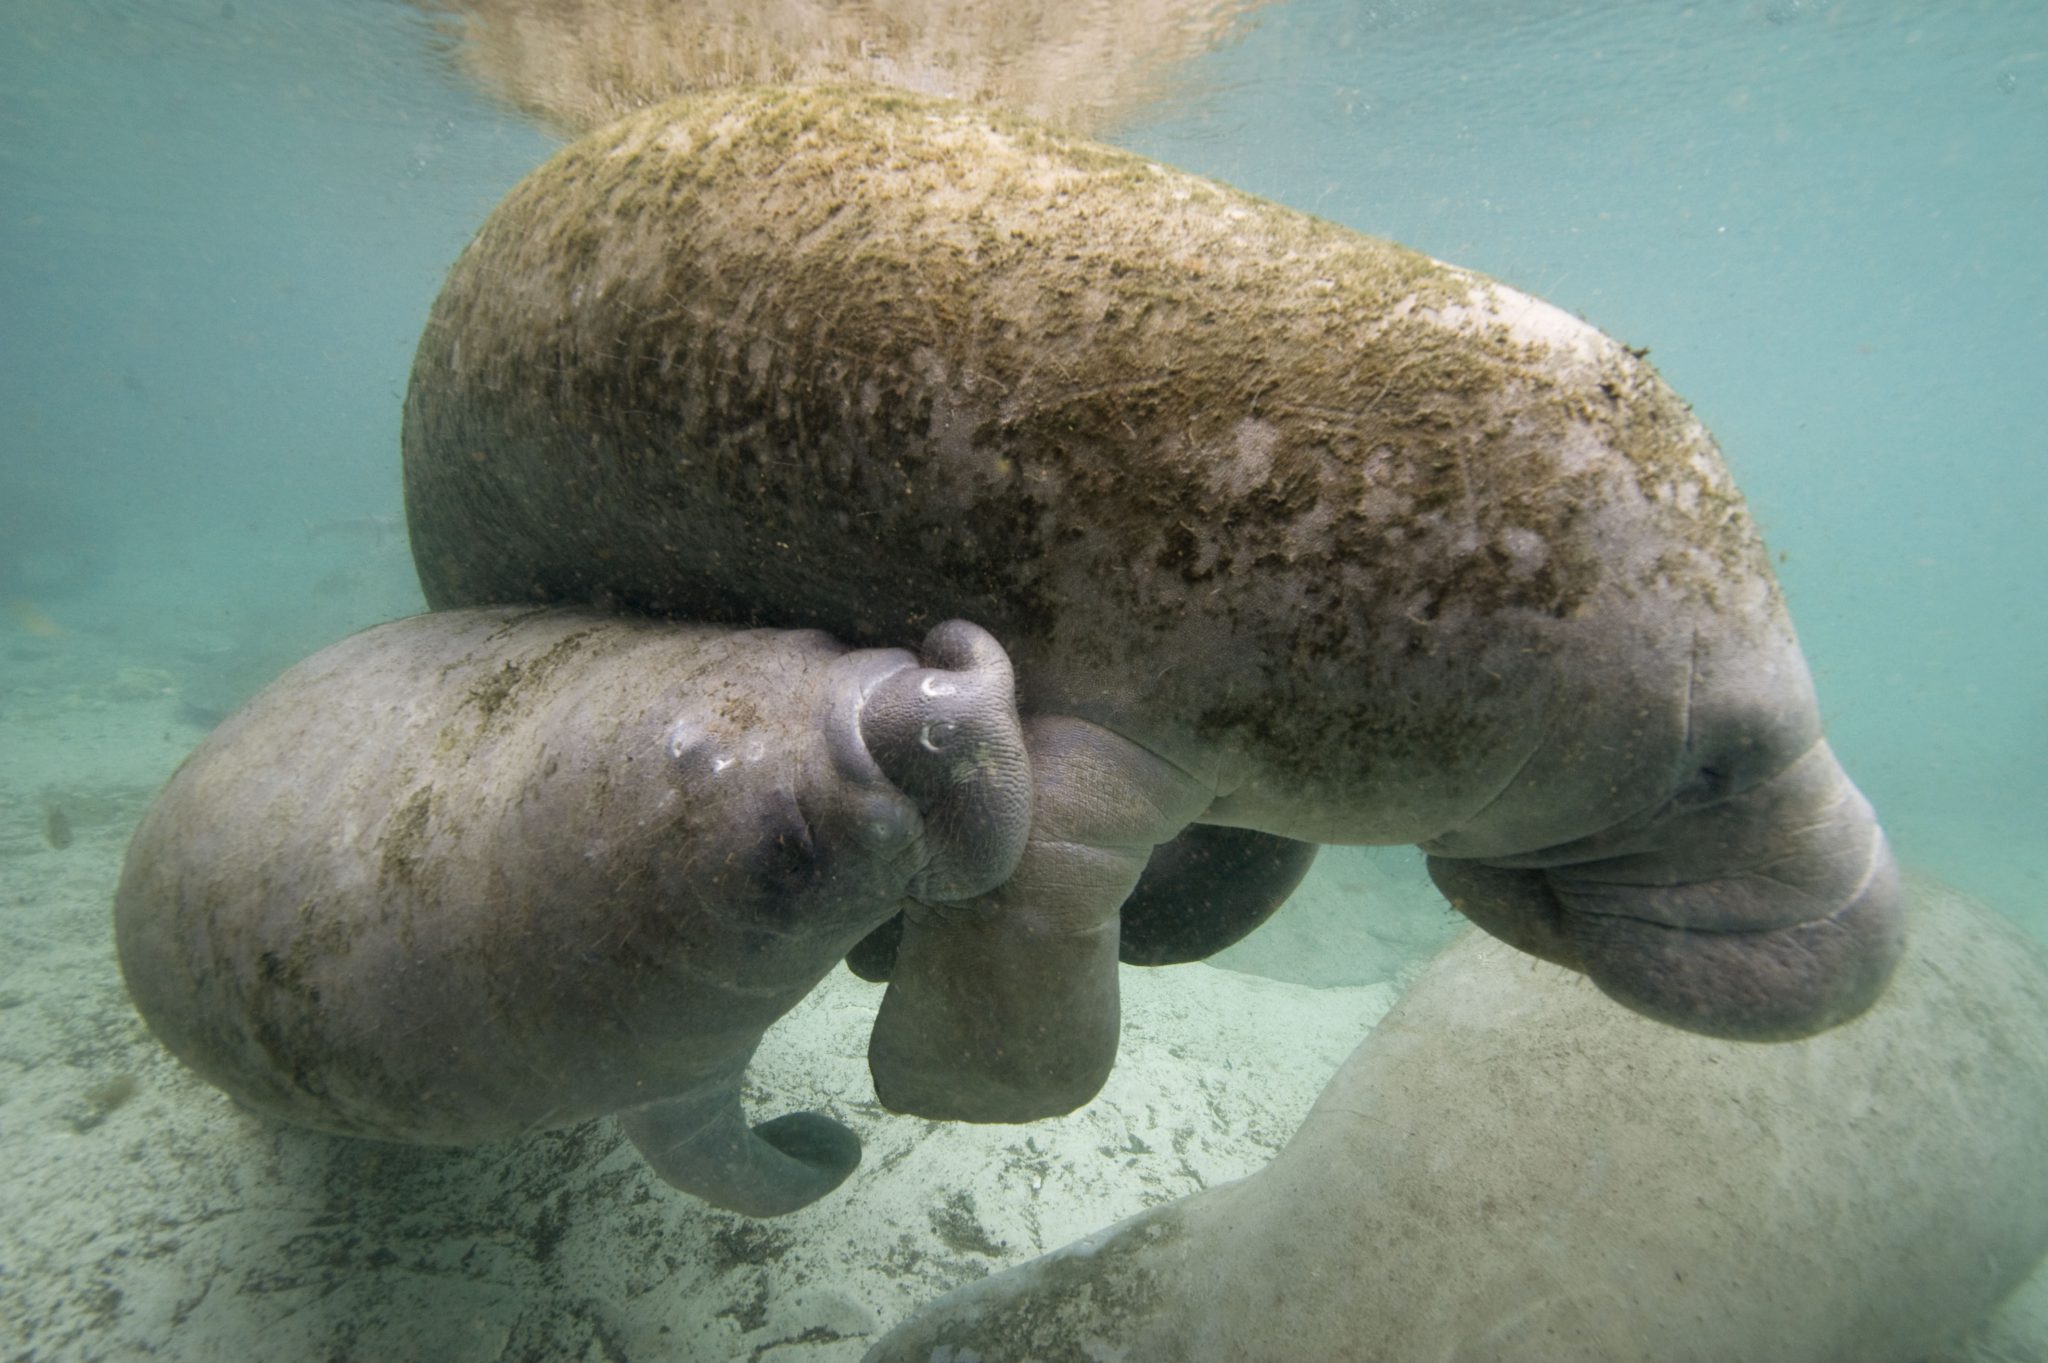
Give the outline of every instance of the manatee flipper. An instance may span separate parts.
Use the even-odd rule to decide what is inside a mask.
[[[1071,1111],[1095,1096],[1114,1061],[1118,1027],[1118,910],[1136,884],[1155,846],[1171,838],[1206,808],[1212,796],[1197,779],[1102,727],[1067,716],[1032,716],[1025,721],[1025,741],[1034,784],[1032,824],[1022,858],[1008,880],[985,896],[953,904],[920,904],[907,911],[902,938],[870,1041],[869,1060],[879,1099],[892,1110],[942,1120],[1021,1122]]]
[[[845,963],[855,976],[871,983],[887,983],[891,976],[904,931],[905,915],[899,913],[873,930],[846,954]]]
[[[1904,946],[1897,867],[1871,810],[1821,741],[1779,770],[1734,790],[1709,770],[1639,823],[1527,857],[1479,861],[1429,857],[1430,876],[1458,911],[1512,946],[1585,973],[1601,990],[1637,1012],[1696,1032],[1742,1040],[1781,1040],[1807,1037],[1861,1013],[1883,987]]]
[[[792,1212],[826,1195],[847,1178],[860,1162],[861,1148],[858,1138],[842,1124],[815,1112],[796,1112],[749,1127],[735,1088],[714,1095],[655,1103],[619,1113],[620,1127],[664,1181],[707,1202],[752,1217],[765,1218]]]
[[[1320,845],[1234,827],[1194,824],[1155,849],[1120,912],[1119,959],[1129,965],[1158,966],[1203,960],[1243,939],[1284,903],[1312,866]],[[889,981],[905,928],[901,913],[870,932],[845,958],[851,972],[870,983]]]
[[[1194,824],[1154,850],[1137,884],[1121,908],[1119,957],[1127,965],[1159,966],[1202,960],[1241,940],[1281,906],[1306,876],[1320,845],[1235,827]]]

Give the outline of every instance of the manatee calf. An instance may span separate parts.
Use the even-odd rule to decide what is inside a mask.
[[[2048,953],[2008,923],[1945,888],[1915,881],[1911,945],[1889,992],[1856,1022],[1802,1044],[1758,1048],[1684,1034],[1610,1008],[1573,976],[1537,968],[1477,933],[1446,949],[1340,1070],[1289,1145],[1256,1175],[1147,1211],[1065,1249],[950,1293],[877,1344],[867,1363],[1079,1363],[1296,1363],[1304,1359],[1402,1363],[1919,1363],[1980,1321],[2048,1247]]]
[[[408,525],[431,603],[596,602],[663,616],[822,629],[858,645],[903,644],[940,618],[974,618],[1012,655],[1037,788],[1033,836],[1011,881],[959,912],[909,914],[870,1053],[882,1100],[930,1116],[1012,1120],[1065,1109],[1093,1094],[1114,1055],[1117,910],[1156,847],[1196,822],[1311,843],[1420,843],[1453,904],[1506,941],[1579,970],[1632,1009],[1728,1038],[1796,1038],[1854,1017],[1878,995],[1901,947],[1896,871],[1878,824],[1823,740],[1812,686],[1763,547],[1711,437],[1641,356],[1555,308],[1479,276],[1134,156],[953,103],[879,92],[805,88],[728,93],[658,106],[569,146],[511,192],[454,266],[421,338],[403,417]]]
[[[248,1106],[294,1123],[349,1135],[425,1143],[477,1143],[617,1111],[632,1141],[669,1183],[719,1205],[759,1217],[786,1212],[824,1195],[858,1163],[858,1140],[822,1114],[794,1113],[748,1129],[738,1093],[759,1037],[865,935],[914,901],[975,897],[1012,872],[1030,819],[1030,789],[1007,659],[987,633],[957,620],[930,630],[919,657],[896,650],[851,651],[816,632],[743,631],[526,608],[435,613],[372,628],[301,662],[221,725],[172,777],[135,832],[115,902],[119,959],[135,1004],[171,1052]]]

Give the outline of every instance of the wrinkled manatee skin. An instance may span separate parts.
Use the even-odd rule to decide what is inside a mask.
[[[1913,881],[1912,942],[1890,990],[1859,1020],[1805,1042],[1762,1048],[1693,1036],[1608,1007],[1577,977],[1536,965],[1476,933],[1448,948],[1341,1069],[1290,1144],[1259,1174],[1141,1214],[1056,1253],[950,1293],[876,1344],[866,1363],[1069,1363],[1113,1357],[1127,1363],[1419,1363],[1917,1363],[1982,1319],[2048,1248],[2048,953],[1999,916],[1932,882]]]
[[[853,1136],[817,1114],[791,1114],[750,1133],[739,1111],[738,1081],[760,1036],[860,939],[933,879],[971,896],[1011,873],[1029,822],[1029,783],[1005,664],[975,674],[929,669],[899,650],[853,652],[816,632],[747,631],[526,608],[436,613],[377,627],[314,655],[225,721],[174,775],[133,836],[116,902],[117,945],[130,994],[155,1033],[180,1059],[251,1108],[294,1123],[348,1135],[427,1143],[479,1143],[626,1109],[627,1129],[665,1178],[720,1204],[761,1216],[788,1210],[836,1185],[859,1155]],[[911,763],[871,756],[932,723],[947,724],[958,762],[931,748]],[[957,623],[932,631],[934,640],[994,642]],[[971,833],[945,832],[955,801],[973,813]]]
[[[902,645],[948,616],[982,623],[1014,660],[1021,711],[1089,724],[1133,824],[1091,820],[1138,860],[1195,821],[1317,843],[1417,843],[1452,872],[1452,900],[1490,930],[1582,971],[1628,1005],[1699,1031],[1756,1039],[1798,1036],[1848,1019],[1875,998],[1901,948],[1897,879],[1878,823],[1824,744],[1812,685],[1757,532],[1709,434],[1636,351],[1507,286],[1202,179],[979,109],[894,93],[810,89],[730,92],[653,108],[570,146],[512,191],[453,268],[420,341],[404,413],[405,484],[412,545],[429,602],[592,601],[683,618],[821,628],[856,645]],[[1048,912],[1067,939],[1114,929],[1115,907],[1067,893],[1070,867],[1048,856],[1009,888],[1004,912]],[[944,979],[1005,956],[1010,944],[957,951],[930,932],[910,949]],[[1047,978],[1105,969],[1105,953],[1074,951]],[[1091,896],[1127,893],[1136,871],[1092,877]]]

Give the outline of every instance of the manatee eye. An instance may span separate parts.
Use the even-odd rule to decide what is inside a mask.
[[[1733,774],[1724,766],[1712,763],[1702,763],[1682,782],[1674,793],[1674,802],[1683,806],[1695,806],[1713,803],[1725,797],[1728,792]]]
[[[920,737],[921,746],[929,752],[940,753],[959,731],[958,724],[951,721],[939,720],[926,722],[921,728]]]

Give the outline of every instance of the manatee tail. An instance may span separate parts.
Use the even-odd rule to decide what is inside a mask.
[[[711,1204],[759,1219],[786,1214],[818,1200],[842,1183],[860,1163],[860,1140],[843,1125],[819,1113],[797,1112],[749,1127],[735,1088],[705,1099],[678,1099],[620,1112],[619,1120],[627,1136],[664,1181]]]

